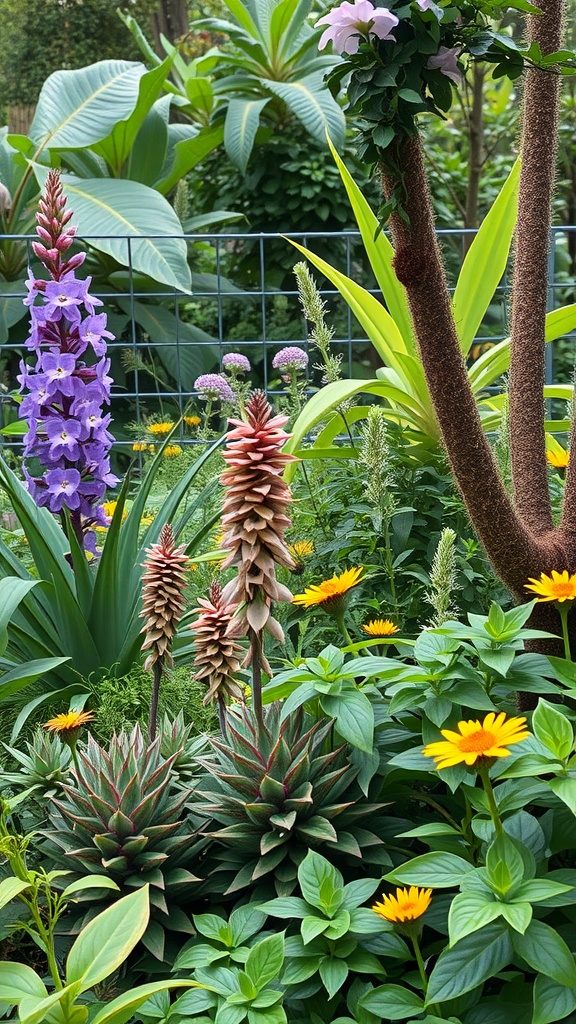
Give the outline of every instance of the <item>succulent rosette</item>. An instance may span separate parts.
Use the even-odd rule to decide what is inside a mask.
[[[37,458],[43,473],[24,471],[28,488],[36,503],[57,514],[68,508],[77,536],[89,548],[94,539],[90,526],[106,522],[101,503],[107,489],[119,483],[110,468],[109,452],[114,439],[109,430],[111,415],[104,410],[110,401],[110,360],[106,357],[107,341],[114,336],[106,329],[107,315],[95,311],[103,303],[89,292],[91,278],[79,280],[75,272],[85,259],[85,253],[78,253],[65,260],[64,254],[73,243],[76,228],[67,226],[73,212],[65,210],[66,198],[63,194],[58,172],[50,170],[37,217],[37,231],[40,241],[32,244],[35,254],[50,275],[50,280],[37,278],[29,269],[25,303],[30,309],[30,333],[25,346],[36,356],[33,365],[22,359],[18,379],[25,396],[20,406],[19,417],[28,420],[28,430],[24,437],[24,456]]]

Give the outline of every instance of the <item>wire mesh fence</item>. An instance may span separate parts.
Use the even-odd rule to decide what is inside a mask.
[[[152,417],[173,419],[203,411],[195,381],[200,374],[219,371],[224,353],[239,351],[251,361],[251,382],[271,394],[281,393],[286,386],[271,364],[276,351],[291,344],[310,349],[307,325],[299,304],[293,265],[304,258],[288,239],[310,249],[381,299],[358,231],[334,233],[256,234],[235,232],[186,236],[192,279],[191,294],[185,294],[145,278],[133,266],[133,252],[140,239],[125,237],[123,267],[102,253],[104,237],[83,238],[81,243],[89,253],[84,269],[94,277],[91,289],[103,302],[115,340],[109,343],[113,386],[112,409],[116,437],[126,445]],[[27,312],[21,301],[27,295],[23,271],[18,280],[0,282],[0,333],[5,391],[3,402],[4,424],[17,418],[17,406],[13,398],[19,361],[26,352]],[[338,291],[311,268],[327,306],[327,320],[334,329],[333,350],[341,357],[343,374],[354,378],[371,377],[379,364],[378,356]],[[550,234],[549,309],[575,301],[573,269],[576,227],[555,227]],[[471,359],[507,336],[509,281],[507,272],[497,289],[471,349]],[[453,288],[473,232],[452,229],[438,231],[450,283]],[[547,346],[547,382],[572,379],[575,334]],[[21,246],[21,267],[34,260],[29,236],[0,236],[0,247]],[[310,351],[309,388],[319,386],[321,374],[314,368],[317,358]],[[190,440],[183,427],[182,441]]]

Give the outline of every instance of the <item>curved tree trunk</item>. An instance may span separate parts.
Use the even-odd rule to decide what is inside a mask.
[[[171,43],[176,43],[180,38],[188,33],[190,27],[188,9],[186,0],[159,0],[157,10],[150,17],[151,28],[153,33],[155,50],[160,56],[165,57],[166,53],[161,42],[161,35],[165,36]]]
[[[511,447],[514,499],[510,498],[500,478],[471,391],[451,311],[451,302],[437,238],[420,140],[416,137],[400,142],[393,156],[399,175],[382,168],[383,189],[388,198],[401,179],[407,221],[397,213],[391,215],[390,225],[395,251],[394,265],[398,278],[405,286],[427,382],[450,463],[473,525],[497,574],[518,600],[527,600],[526,581],[552,569],[576,571],[576,457],[568,473],[563,519],[558,529],[553,527],[545,451],[543,388],[545,355],[544,320],[546,310],[548,249],[557,134],[559,75],[530,68],[526,75],[523,111],[522,160],[512,306],[511,391],[510,395]],[[544,54],[560,49],[563,17],[562,0],[542,0],[543,15],[528,18],[530,39],[538,42]],[[554,608],[538,605],[533,620],[535,626],[559,633],[559,618]],[[550,652],[549,641],[539,647]]]

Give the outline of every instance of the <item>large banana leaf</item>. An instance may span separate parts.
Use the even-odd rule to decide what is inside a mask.
[[[191,287],[190,270],[187,261],[187,249],[180,222],[167,200],[155,190],[138,182],[120,179],[98,178],[80,180],[72,175],[62,174],[62,181],[80,238],[88,238],[95,248],[110,255],[122,265],[128,266],[180,291],[189,292]],[[34,164],[34,170],[41,186],[45,183],[47,168]]]
[[[477,392],[494,384],[509,369],[510,361],[510,338],[506,338],[487,351],[474,362],[469,371],[469,377],[473,391]],[[547,343],[558,339],[576,330],[576,304],[571,304],[552,311],[546,315],[545,326],[545,339]]]
[[[224,146],[231,161],[245,174],[246,169],[260,121],[260,114],[269,102],[271,98],[267,97],[263,99],[252,99],[236,98],[230,100],[226,113],[224,128]]]
[[[116,122],[130,116],[137,102],[140,78],[147,72],[145,66],[140,63],[112,60],[104,60],[85,68],[57,71],[49,77],[42,88],[30,132],[30,137],[39,152],[45,148],[63,148],[67,149],[84,148],[107,137],[113,130]]]
[[[337,148],[342,148],[345,139],[346,125],[344,113],[325,85],[322,72],[316,72],[296,81],[274,81],[270,79],[262,79],[260,84],[268,89],[285,102],[290,111],[300,120],[308,132],[321,142],[325,142],[327,132]]]

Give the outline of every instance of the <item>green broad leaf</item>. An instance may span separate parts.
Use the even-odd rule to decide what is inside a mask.
[[[470,247],[460,271],[452,303],[453,313],[462,352],[467,354],[480,326],[497,287],[505,271],[517,217],[517,199],[520,169],[520,162],[518,158],[498,197],[492,205]]]
[[[159,282],[186,293],[191,291],[191,276],[187,258],[187,248],[180,221],[167,200],[154,189],[138,182],[123,179],[97,178],[81,180],[64,173],[61,178],[79,235],[100,251],[108,254],[123,266],[129,266]],[[42,187],[48,170],[35,163],[34,171]]]
[[[230,159],[240,170],[244,175],[253,147],[255,138],[260,122],[260,116],[262,111],[270,101],[269,97],[259,100],[234,98],[229,101],[225,119],[223,140],[226,151]]]
[[[135,987],[107,1003],[103,1007],[92,1019],[91,1024],[126,1024],[133,1016],[135,1011],[152,996],[158,993],[167,991],[173,988],[201,988],[205,987],[193,981],[175,979],[159,981]]]
[[[247,1012],[246,1007],[231,1004],[227,1002],[219,1007],[216,1013],[215,1020],[215,1024],[238,1024],[246,1018]]]
[[[404,1020],[424,1012],[424,1002],[421,997],[408,988],[392,984],[386,984],[371,990],[361,997],[360,1002],[361,1007],[384,1020]]]
[[[351,744],[368,753],[372,752],[374,745],[374,713],[372,705],[367,696],[359,691],[345,690],[341,696],[320,695],[320,703],[325,714],[330,718],[334,718],[338,732]]]
[[[574,742],[573,728],[568,718],[559,710],[541,697],[532,717],[532,728],[536,737],[554,756],[563,761],[567,758],[573,748]]]
[[[343,889],[343,896],[340,903],[340,909],[350,911],[357,908],[371,898],[376,890],[380,887],[382,881],[378,878],[367,878],[354,880],[346,884]]]
[[[347,978],[349,970],[346,961],[337,957],[326,956],[320,961],[318,972],[330,999],[332,999],[340,990],[344,984]]]
[[[457,895],[452,902],[450,909],[448,922],[451,947],[455,946],[463,938],[483,928],[494,921],[500,916],[502,904],[496,901],[491,895],[472,891],[467,891]]]
[[[573,954],[556,930],[543,922],[533,919],[524,934],[513,933],[512,938],[514,949],[529,965],[534,970],[552,979],[562,985],[576,987],[576,965]]]
[[[500,834],[492,842],[486,854],[486,868],[488,884],[498,896],[504,896],[515,886],[524,880],[525,870],[523,858],[516,843],[507,834]]]
[[[140,78],[146,73],[144,64],[117,60],[104,60],[87,67],[74,70],[61,70],[50,75],[42,88],[29,134],[37,148],[36,155],[44,149],[78,149],[85,148],[109,135],[117,121],[129,117],[137,101]]]
[[[538,974],[535,980],[533,992],[534,1010],[532,1024],[556,1024],[572,1013],[576,1008],[576,988],[563,985],[542,974]]]
[[[309,912],[310,908],[306,901],[298,897],[279,897],[258,905],[258,909],[264,913],[273,916],[288,919],[303,919]]]
[[[504,923],[495,922],[468,936],[441,954],[430,976],[427,994],[427,1005],[446,1001],[463,995],[495,975],[509,963],[514,954],[507,927]]]
[[[291,112],[301,121],[305,129],[324,145],[328,134],[337,149],[341,149],[345,141],[346,121],[342,109],[325,85],[322,72],[315,72],[297,81],[277,81],[269,79],[260,79],[261,85],[283,101]]]
[[[536,903],[548,900],[565,893],[570,892],[576,897],[576,891],[574,886],[565,885],[553,879],[545,878],[537,878],[524,882],[514,889],[514,899],[531,903]]]
[[[330,926],[330,919],[324,917],[306,916],[302,922],[301,929],[302,942],[306,945],[325,932]]]
[[[20,1001],[19,1007],[18,1024],[41,1024],[48,1019],[48,1013],[63,1000],[73,1000],[77,994],[77,987],[68,985],[60,990],[58,990],[40,1000],[33,996],[24,996]]]
[[[3,961],[0,965],[0,1001],[5,1002],[12,1006],[18,1006],[22,998],[29,996],[42,1000],[46,998],[48,994],[46,988],[36,972],[26,965],[18,963]]]
[[[397,834],[396,838],[409,838],[414,837],[419,838],[423,838],[442,835],[453,835],[460,836],[460,832],[452,826],[443,822],[434,822],[419,826],[413,829],[403,832]]]
[[[93,147],[93,151],[100,155],[113,170],[116,177],[120,174],[132,150],[138,134],[151,108],[162,92],[164,84],[173,64],[173,56],[169,56],[160,64],[140,76],[138,83],[138,91],[135,105],[128,116],[117,120],[109,134]]]
[[[15,877],[9,877],[4,879],[0,883],[0,908],[5,906],[20,893],[29,888],[32,883]]]
[[[75,941],[68,956],[66,967],[66,983],[81,982],[81,991],[86,991],[110,975],[120,966],[142,937],[147,927],[149,919],[149,905],[148,886],[146,885],[133,893],[122,898],[90,921]]]
[[[573,814],[576,814],[576,778],[568,777],[558,777],[549,781],[548,785],[555,795],[567,805]]]
[[[245,964],[245,971],[258,991],[262,989],[271,981],[279,977],[284,959],[284,936],[282,932],[264,939],[251,949]]]
[[[224,126],[221,121],[216,124],[204,127],[193,137],[177,141],[169,151],[169,157],[162,171],[162,175],[155,183],[156,190],[166,195],[172,190],[183,177],[223,142],[224,134]],[[204,230],[200,227],[194,228],[186,221],[186,230]],[[225,214],[226,219],[230,218],[231,214]]]
[[[473,866],[462,858],[447,852],[431,852],[415,858],[384,876],[386,880],[396,884],[411,885],[434,888],[447,888],[459,886],[464,876],[474,870]]]
[[[310,849],[298,869],[298,879],[303,896],[308,903],[330,916],[341,907],[343,879],[339,872],[325,857]]]
[[[105,875],[87,875],[69,884],[62,893],[63,897],[67,898],[76,893],[84,891],[86,889],[106,889],[119,891],[119,886],[109,877]]]
[[[67,658],[46,658],[27,661],[0,676],[0,699],[6,698],[18,692],[42,676],[71,660]],[[54,696],[54,691],[52,691],[52,699]]]
[[[512,903],[500,903],[501,915],[514,930],[520,934],[524,934],[532,919],[532,906],[528,903],[523,903],[516,900]]]

